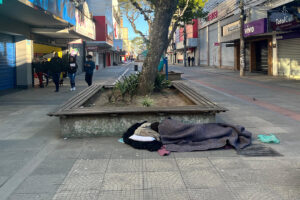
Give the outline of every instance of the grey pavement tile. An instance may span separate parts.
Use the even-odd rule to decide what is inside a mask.
[[[34,157],[38,152],[38,150],[37,149],[33,150],[25,149],[16,149],[18,150],[2,151],[0,153],[0,160],[26,160],[28,161]]]
[[[159,152],[154,151],[154,152],[147,151],[143,151],[142,156],[145,159],[174,159],[175,157],[174,155],[176,154],[173,152],[172,151],[169,155],[165,156],[161,156],[157,153]]]
[[[119,191],[100,191],[99,198],[96,200],[143,200],[143,190],[123,190]]]
[[[97,190],[77,190],[73,191],[67,191],[56,193],[54,197],[53,196],[53,200],[98,200],[99,192],[101,191]]]
[[[75,192],[79,190],[85,191],[83,190],[100,190],[103,180],[104,174],[93,174],[87,173],[89,174],[83,173],[82,174],[70,175],[67,177],[59,188],[58,191],[59,193],[66,192]]]
[[[250,168],[253,169],[259,170],[264,169],[272,170],[281,169],[287,169],[291,167],[290,162],[289,164],[286,160],[282,160],[279,158],[273,158],[275,159],[261,160],[248,160],[244,159],[245,161],[243,162],[247,163]]]
[[[111,159],[143,159],[143,151],[146,151],[144,150],[137,150],[133,149],[129,149],[127,150],[117,151],[113,151],[111,155]]]
[[[206,169],[201,169],[203,170],[193,171],[182,171],[182,176],[185,184],[187,188],[192,189],[205,189],[213,187],[217,187],[224,184],[223,180],[222,179],[218,174],[218,173],[212,170]]]
[[[78,175],[85,174],[100,174],[105,173],[106,170],[108,165],[109,161],[108,159],[87,160],[83,159],[78,159],[74,164],[71,170],[70,171],[70,176],[78,174]]]
[[[232,192],[237,195],[239,200],[279,200],[283,200],[281,196],[277,193],[274,192],[267,188],[260,185],[255,185],[257,186],[245,187],[241,187],[231,188]]]
[[[42,193],[30,194],[22,193],[24,194],[14,194],[9,197],[8,200],[52,200],[52,198],[54,194],[44,193],[46,194]]]
[[[286,186],[276,186],[272,187],[269,187],[271,192],[277,194],[281,197],[282,200],[299,200],[300,198],[300,187]]]
[[[188,200],[190,199],[187,190],[183,189],[177,189],[159,188],[152,188],[154,189],[150,189],[144,190],[144,200]]]
[[[104,151],[97,149],[98,150],[92,149],[88,149],[84,148],[80,153],[78,157],[80,159],[106,159],[110,158],[112,152]]]
[[[260,127],[259,126],[258,131],[260,131],[260,134],[273,134],[284,133],[288,133],[287,129],[286,131],[285,128],[276,126],[272,126],[268,127],[269,126],[265,126],[264,127]]]
[[[204,170],[212,167],[212,166],[207,158],[176,158],[176,161],[178,165],[180,170],[183,171],[189,171]]]
[[[0,189],[1,187],[9,178],[8,176],[0,176]]]
[[[60,185],[62,184],[65,177],[65,174],[61,174],[57,175],[36,175],[30,176],[24,180],[24,181],[15,191],[15,193],[33,193],[37,194],[42,193],[55,193],[59,186]]]
[[[210,157],[209,159],[214,166],[218,169],[241,169],[250,168],[249,164],[245,161],[239,157],[230,157],[224,158]]]
[[[142,172],[143,168],[143,160],[139,159],[111,159],[109,162],[107,170],[108,173],[112,173],[127,172]]]
[[[177,190],[178,189],[185,189],[185,186],[180,173],[176,171],[172,171],[174,172],[144,172],[144,187],[145,189],[158,188],[165,188]]]
[[[142,173],[136,172],[133,172],[129,173],[106,173],[105,175],[103,184],[101,190],[132,190],[143,189],[143,178]]]
[[[205,158],[209,156],[210,156],[210,152],[208,151],[198,151],[194,152],[172,152],[173,155],[174,153],[175,158]]]
[[[225,186],[220,186],[222,187],[214,187],[206,189],[189,189],[188,191],[190,198],[190,200],[215,200],[219,199],[226,200],[239,200],[239,199],[235,197],[235,195],[231,193],[228,189],[225,188]]]
[[[52,151],[54,152],[49,153],[47,157],[45,158],[48,159],[77,159],[79,156],[81,151],[80,149],[72,150],[59,149],[57,150]]]
[[[74,159],[46,159],[33,171],[32,175],[38,175],[57,174],[68,174],[71,169],[73,166],[76,160]]]
[[[162,171],[168,172],[172,171],[176,171],[180,170],[178,169],[176,161],[173,159],[144,159],[143,161],[143,165],[144,169],[142,170],[149,172],[164,172]]]
[[[211,150],[207,151],[209,154],[208,158],[209,157],[239,157],[239,156],[236,151],[237,150],[231,149],[220,149],[218,150]]]
[[[1,159],[0,166],[0,176],[11,176],[13,175],[25,165],[28,161],[29,160],[21,159],[23,160],[7,159]]]

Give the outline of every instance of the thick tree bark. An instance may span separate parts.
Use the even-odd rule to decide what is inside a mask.
[[[140,78],[139,93],[144,95],[148,94],[152,92],[155,79],[158,71],[158,67],[161,57],[163,53],[167,48],[168,44],[168,36],[169,26],[171,22],[172,17],[176,9],[177,4],[177,0],[157,0],[155,4],[155,13],[153,22],[151,27],[151,31],[149,40],[150,42],[147,56],[143,64],[142,72]]]

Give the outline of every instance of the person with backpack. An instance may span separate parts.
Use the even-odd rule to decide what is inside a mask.
[[[74,91],[76,90],[75,83],[76,71],[77,73],[78,66],[76,62],[76,61],[75,57],[71,56],[70,55],[69,62],[67,70],[70,81],[70,85],[71,85],[70,91]]]
[[[95,64],[92,60],[92,56],[90,55],[87,56],[87,61],[86,61],[84,66],[85,76],[85,80],[87,83],[89,87],[90,85],[91,87],[92,83],[93,72],[95,68]]]
[[[58,58],[58,53],[56,52],[50,62],[50,71],[52,75],[54,83],[55,83],[56,88],[55,92],[59,92],[59,85],[60,79],[60,75],[63,70],[63,63],[61,58],[59,56]]]

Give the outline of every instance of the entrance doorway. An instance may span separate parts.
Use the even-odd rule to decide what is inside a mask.
[[[262,40],[264,41],[259,41],[255,43],[255,48],[256,66],[256,70],[254,71],[261,72],[267,74],[268,74],[268,40]]]

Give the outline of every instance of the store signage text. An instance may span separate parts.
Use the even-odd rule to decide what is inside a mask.
[[[209,14],[208,13],[207,21],[210,21],[217,18],[218,16],[218,11],[215,11],[213,12]]]
[[[235,32],[239,31],[240,27],[240,25],[239,21],[235,21],[237,22],[234,22],[230,24],[223,26],[222,30],[223,29],[222,33],[223,32],[222,36],[226,36],[234,33]]]
[[[291,29],[295,29],[300,27],[300,1],[295,1],[290,3],[268,11],[268,15],[270,26],[271,27],[273,31],[287,30]]]
[[[268,19],[264,18],[262,19],[261,19],[248,23],[244,25],[244,36],[246,37],[254,35],[261,34],[267,32],[267,20]]]

